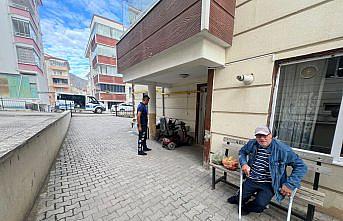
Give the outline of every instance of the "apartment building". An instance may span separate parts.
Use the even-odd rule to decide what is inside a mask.
[[[70,78],[69,74],[70,68],[69,63],[68,61],[64,59],[51,56],[52,55],[45,54],[44,59],[45,65],[44,65],[48,80],[49,94],[49,101],[52,108],[55,104],[56,91],[57,92],[63,92],[67,93],[71,92]]]
[[[90,71],[87,76],[89,81],[89,87],[92,94],[94,96],[100,101],[104,102],[104,103],[109,110],[112,105],[125,102],[126,101],[125,88],[125,84],[123,81],[122,75],[118,73],[117,69],[116,46],[123,32],[123,25],[113,20],[96,15],[94,15],[90,25],[91,32],[86,50],[85,55],[89,59],[90,67]]]
[[[49,104],[47,78],[43,68],[43,55],[42,36],[40,26],[38,9],[42,4],[42,0],[2,0],[0,3],[0,31],[1,35],[0,48],[0,96],[4,98],[23,101],[24,106],[21,108],[25,108],[25,103],[33,103],[38,105],[41,110],[47,110]]]
[[[253,138],[253,129],[260,124],[268,125],[278,138],[292,147],[310,165],[316,164],[316,159],[320,159],[322,164],[332,169],[332,175],[320,175],[320,189],[327,194],[324,207],[318,209],[340,219],[343,211],[343,189],[340,184],[343,179],[343,57],[343,26],[341,16],[343,5],[341,0],[288,1],[284,0],[230,0],[226,1],[212,0],[187,0],[171,6],[169,0],[158,0],[134,25],[126,31],[117,45],[118,68],[124,77],[124,81],[148,85],[148,91],[151,98],[149,110],[150,133],[153,137],[156,118],[164,113],[168,117],[173,117],[186,121],[199,144],[203,144],[203,161],[206,166],[209,161],[209,152],[221,152],[223,143],[229,139],[239,142]],[[313,174],[307,174],[303,185],[313,185]],[[164,93],[158,93],[157,86],[165,87]],[[232,149],[230,154],[237,155],[238,149]]]

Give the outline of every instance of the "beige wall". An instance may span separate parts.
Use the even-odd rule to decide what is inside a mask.
[[[35,202],[35,199],[41,188],[52,164],[53,163],[69,127],[70,117],[70,112],[64,112],[59,119],[53,122],[40,132],[29,139],[10,153],[0,159],[0,220],[17,221],[23,220]]]
[[[165,114],[167,117],[176,118],[185,122],[190,127],[190,131],[193,132],[195,131],[196,109],[196,84],[192,84],[188,85],[176,85],[170,88],[165,88]]]
[[[165,116],[178,119],[184,121],[186,125],[190,126],[190,132],[195,133],[196,109],[196,105],[197,93],[196,95],[197,88],[197,84],[202,84],[207,82],[207,79],[203,78],[204,79],[198,79],[196,82],[188,84],[179,84],[173,85],[165,89],[164,95],[165,103]],[[162,93],[162,87],[156,87],[156,116],[158,121],[161,116],[163,116]],[[143,85],[135,85],[135,106],[136,108],[142,98],[142,93],[148,93],[147,86]]]
[[[330,50],[343,47],[343,20],[340,15],[343,9],[343,4],[341,0],[333,0],[325,1],[321,0],[297,1],[275,0],[262,1],[258,0],[237,0],[233,44],[226,52],[226,67],[215,71],[212,110],[212,121],[211,130],[212,134],[211,145],[212,151],[221,151],[223,137],[227,137],[247,139],[252,137],[254,128],[258,125],[266,124],[269,114],[269,106],[271,102],[272,77],[275,61],[282,59]],[[341,184],[343,180],[343,166],[331,165],[325,165],[334,169],[331,176],[322,175],[320,181],[320,190],[327,193],[325,204],[325,208],[317,208],[331,215],[342,218],[343,206],[343,188]],[[255,80],[252,84],[247,86],[235,79],[237,75],[254,73]],[[306,178],[307,182],[313,180],[313,175],[309,174]],[[237,154],[238,150],[234,150],[232,154]]]

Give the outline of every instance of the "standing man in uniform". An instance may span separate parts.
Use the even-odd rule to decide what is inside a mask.
[[[138,142],[138,155],[148,155],[144,152],[146,151],[150,151],[151,149],[147,147],[146,143],[147,135],[148,115],[147,105],[148,105],[150,99],[148,95],[143,95],[142,103],[141,101],[137,108],[137,119],[139,135]]]

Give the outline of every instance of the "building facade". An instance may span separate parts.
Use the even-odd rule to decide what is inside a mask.
[[[49,96],[49,101],[51,106],[54,107],[55,105],[55,101],[56,93],[60,92],[65,93],[70,93],[71,91],[71,86],[69,73],[70,69],[69,62],[66,60],[59,58],[46,54],[44,57],[45,61],[44,62],[45,70],[48,78]]]
[[[42,4],[41,0],[4,0],[0,2],[0,30],[1,34],[0,51],[0,96],[7,99],[20,100],[26,103],[38,104],[41,110],[47,110],[49,104],[48,95],[47,77],[44,72],[43,63],[44,58],[43,53],[42,36],[40,27],[38,9]]]
[[[148,85],[151,105],[149,109],[151,134],[153,134],[154,120],[163,114],[167,116],[181,119],[190,125],[198,143],[204,145],[203,158],[205,166],[209,161],[209,152],[220,152],[224,141],[228,139],[246,141],[253,138],[253,129],[259,125],[268,125],[277,138],[288,144],[310,165],[316,164],[315,159],[320,159],[324,165],[332,169],[332,175],[321,175],[319,188],[326,193],[326,202],[319,210],[332,216],[341,217],[343,210],[343,189],[340,184],[343,179],[343,104],[342,99],[343,78],[342,74],[343,66],[343,24],[340,15],[343,5],[340,0],[327,1],[323,0],[299,1],[273,0],[274,1],[240,0],[221,1],[217,0],[188,0],[171,7],[173,1],[159,0],[124,35],[117,45],[118,66],[126,82],[133,82]],[[302,185],[311,185],[313,181],[313,174],[308,174]],[[157,86],[165,87],[164,93],[158,93]],[[232,155],[237,155],[238,149],[230,151]]]
[[[89,87],[92,95],[96,97],[100,101],[104,102],[104,103],[109,110],[112,105],[125,102],[126,101],[125,88],[125,84],[123,81],[122,75],[117,72],[117,64],[116,45],[123,32],[123,25],[112,20],[100,16],[94,15],[90,25],[91,33],[86,50],[86,57],[89,58],[90,67],[90,71],[88,75]]]

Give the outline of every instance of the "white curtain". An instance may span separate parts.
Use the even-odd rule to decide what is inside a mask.
[[[327,65],[327,60],[317,60],[319,61],[314,61],[288,65],[281,67],[280,76],[275,114],[274,129],[278,138],[293,147],[309,150],[311,148],[312,138],[316,123],[323,85],[325,80],[325,76]],[[308,75],[304,75],[304,68],[311,69],[313,70]]]

